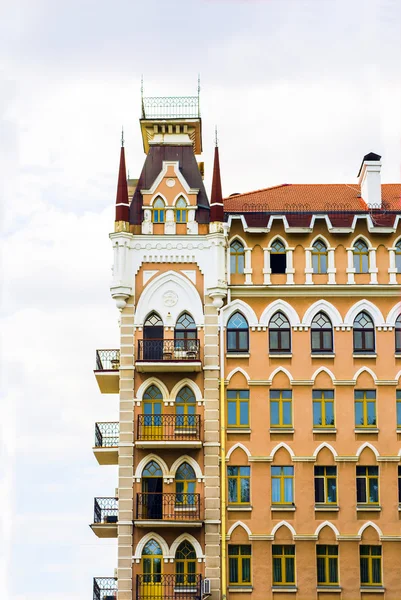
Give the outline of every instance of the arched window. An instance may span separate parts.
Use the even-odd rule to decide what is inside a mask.
[[[284,274],[286,271],[286,250],[284,244],[280,240],[276,239],[271,245],[270,256],[270,265],[272,274]]]
[[[163,356],[163,342],[164,332],[163,323],[160,317],[155,311],[149,314],[144,323],[143,332],[143,343],[139,342],[139,360],[161,360]]]
[[[152,460],[147,463],[142,473],[142,494],[137,496],[137,512],[139,517],[146,519],[163,519],[163,476],[162,469],[156,461]]]
[[[358,314],[353,323],[353,344],[355,353],[375,352],[374,324],[373,321],[369,314],[364,311]]]
[[[142,475],[142,477],[162,477],[163,475],[161,468],[158,463],[157,463],[153,460],[148,463],[147,464],[143,470]]]
[[[327,274],[327,267],[328,253],[326,245],[322,241],[318,240],[313,244],[312,251],[312,261],[313,273],[318,274]]]
[[[164,223],[165,221],[165,203],[161,198],[157,198],[153,204],[153,223]]]
[[[399,241],[396,245],[395,255],[395,259],[396,267],[398,273],[401,273],[401,241]]]
[[[163,323],[160,317],[156,312],[151,312],[148,316],[144,324],[145,327],[152,327],[163,326]]]
[[[331,321],[323,312],[318,312],[312,321],[311,326],[311,347],[312,353],[322,353],[333,352],[333,333]]]
[[[175,481],[176,493],[176,505],[191,506],[196,504],[196,496],[195,492],[196,486],[196,476],[193,468],[186,462],[183,462],[176,471]]]
[[[249,329],[248,324],[244,316],[240,312],[235,312],[228,321],[227,326],[227,352],[235,352],[239,353],[248,352],[249,348]]]
[[[397,353],[401,353],[401,315],[399,315],[395,323],[395,352]]]
[[[192,433],[192,428],[195,428],[196,414],[196,400],[192,389],[188,386],[184,386],[179,392],[176,398],[175,404],[176,418],[175,426],[178,430],[182,429],[187,433],[189,427],[189,433]]]
[[[368,247],[363,240],[357,240],[353,248],[354,267],[356,273],[369,273],[369,254]]]
[[[269,353],[287,353],[291,351],[290,324],[288,320],[282,312],[277,312],[271,317],[269,324]]]
[[[176,575],[175,582],[177,587],[184,587],[196,585],[196,553],[192,545],[185,539],[178,547],[175,556],[175,569]]]
[[[162,436],[162,415],[163,397],[158,387],[154,385],[150,385],[147,389],[143,396],[143,431],[141,431],[141,437],[146,440],[151,440],[160,439]]]
[[[151,590],[154,594],[160,586],[160,598],[161,596],[161,590],[162,556],[162,550],[160,546],[156,541],[152,539],[147,542],[142,551],[142,572],[143,574],[142,581],[146,590]]]
[[[245,255],[244,246],[238,241],[233,241],[230,246],[230,271],[232,274],[239,273],[241,274],[244,273],[244,267]]]
[[[197,331],[196,326],[194,320],[190,314],[185,311],[178,319],[176,323],[174,336],[176,340],[193,339],[197,339]]]
[[[176,223],[186,223],[187,221],[187,204],[184,198],[180,197],[177,201],[175,207],[176,208],[175,213]]]

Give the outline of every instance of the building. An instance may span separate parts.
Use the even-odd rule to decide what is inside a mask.
[[[400,184],[381,184],[381,156],[371,153],[364,157],[356,183],[331,185],[285,185],[222,198],[218,147],[215,152],[210,200],[203,184],[203,165],[195,159],[203,151],[198,97],[184,98],[144,98],[140,123],[146,158],[138,181],[126,181],[124,146],[121,150],[113,244],[114,264],[111,293],[120,311],[120,349],[97,351],[96,377],[101,393],[119,394],[119,422],[96,424],[95,456],[100,464],[118,464],[119,486],[115,498],[96,498],[93,531],[100,537],[118,537],[118,564],[114,577],[94,578],[94,600],[130,600],[271,599],[397,599],[401,597],[401,443],[401,269]]]

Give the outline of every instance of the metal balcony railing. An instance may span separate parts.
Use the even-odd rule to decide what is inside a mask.
[[[192,493],[138,493],[136,499],[136,518],[139,520],[152,520],[189,521],[197,521],[201,520],[200,507],[200,494]]]
[[[182,97],[142,97],[142,118],[147,119],[158,119],[181,118],[200,118],[199,103],[199,96],[184,96]]]
[[[202,438],[200,436],[201,428],[201,419],[200,415],[144,415],[138,415],[137,432],[137,440],[146,441],[198,441]]]
[[[97,577],[93,579],[93,600],[117,600],[117,580],[118,579],[114,578]]]
[[[138,361],[171,361],[175,362],[190,361],[200,361],[200,344],[198,339],[171,339],[167,340],[159,339],[151,340],[138,340]]]
[[[105,349],[101,350],[96,350],[96,370],[101,371],[109,371],[118,370],[120,366],[120,350],[116,349]]]
[[[95,424],[95,447],[103,448],[112,447],[118,447],[119,441],[119,422],[99,422]]]
[[[136,600],[201,600],[201,586],[202,576],[197,574],[144,574],[136,576]]]
[[[118,502],[117,498],[107,497],[103,497],[99,498],[94,498],[94,523],[117,523],[118,517]]]

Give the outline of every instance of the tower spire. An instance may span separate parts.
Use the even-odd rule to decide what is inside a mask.
[[[219,152],[217,134],[217,125],[215,131],[215,149],[214,158],[213,175],[211,193],[211,204],[210,221],[213,222],[217,221],[222,223],[224,219],[224,210],[222,193],[220,169],[219,156]]]
[[[116,199],[115,228],[115,231],[127,231],[129,227],[129,208],[128,189],[126,171],[124,141],[124,134],[122,128],[120,159],[117,190]]]

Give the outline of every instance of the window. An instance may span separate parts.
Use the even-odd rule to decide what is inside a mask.
[[[294,476],[294,468],[291,466],[271,466],[272,488],[272,504],[293,504],[294,500],[293,486]]]
[[[272,274],[284,274],[286,271],[286,250],[284,244],[278,240],[276,240],[271,244],[270,255],[270,265]]]
[[[376,414],[376,390],[354,390],[355,416],[355,427],[360,428],[376,427],[377,423]]]
[[[378,491],[379,486],[378,471],[378,467],[374,466],[356,466],[357,488],[357,504],[378,504],[379,500]]]
[[[227,466],[228,484],[228,502],[231,504],[250,504],[250,467],[244,466]]]
[[[381,562],[382,550],[381,546],[376,546],[360,545],[360,566],[361,586],[378,586],[382,585],[382,569]]]
[[[251,585],[251,545],[229,545],[228,548],[229,570],[229,585],[237,586],[238,585]]]
[[[331,321],[324,313],[320,312],[313,318],[311,325],[311,347],[312,353],[322,353],[333,352],[333,333]]]
[[[397,428],[401,428],[401,390],[396,390],[396,402],[397,422]]]
[[[285,428],[292,427],[292,390],[270,390],[270,426],[273,428]]]
[[[337,504],[337,470],[336,466],[315,466],[314,469],[315,499],[315,503],[328,504]]]
[[[313,244],[312,251],[312,261],[313,273],[318,274],[327,274],[327,258],[328,254],[326,245],[322,241],[318,240]]]
[[[395,260],[397,272],[400,273],[401,271],[401,241],[399,241],[396,245],[395,256]]]
[[[175,497],[175,504],[178,505],[188,506],[195,505],[196,501],[195,495],[196,481],[196,476],[193,468],[187,462],[183,462],[178,468],[176,472],[175,479],[176,496]]]
[[[198,352],[197,337],[197,329],[194,320],[190,314],[185,311],[177,320],[174,332],[174,350],[181,350],[189,352]]]
[[[192,545],[185,539],[178,547],[175,556],[175,570],[176,574],[175,581],[175,585],[179,587],[193,586],[196,585],[196,554]]]
[[[177,201],[175,207],[175,213],[176,223],[186,223],[187,221],[187,204],[184,198],[180,197]]]
[[[354,245],[353,249],[353,253],[354,267],[356,273],[369,273],[369,252],[366,243],[359,239]]]
[[[295,585],[295,545],[273,545],[272,548],[273,570],[273,585]]]
[[[160,198],[159,198],[157,199],[156,199],[153,205],[153,223],[164,223],[165,221],[165,205],[164,201]]]
[[[196,400],[192,389],[187,386],[184,386],[177,395],[175,402],[175,426],[178,430],[178,433],[188,434],[189,433],[195,433],[196,419]]]
[[[317,545],[316,549],[317,567],[317,585],[339,585],[338,572],[338,546],[334,545]]]
[[[227,326],[227,351],[240,353],[249,351],[249,330],[248,323],[243,315],[239,312],[235,312],[228,321]]]
[[[244,247],[239,241],[233,241],[230,246],[230,270],[231,274],[239,273],[240,274],[244,273],[244,266],[245,254]]]
[[[397,353],[401,353],[401,315],[399,315],[395,323],[395,352]]]
[[[156,541],[152,539],[147,542],[142,552],[142,561],[143,583],[146,584],[150,584],[149,586],[152,590],[154,585],[155,584],[161,585],[162,577],[161,575],[162,571],[162,565],[163,559],[161,547]]]
[[[249,427],[249,390],[227,390],[228,419],[227,422],[228,427]]]
[[[355,319],[353,325],[353,337],[354,353],[360,353],[375,352],[374,325],[371,316],[364,311],[359,313]]]
[[[269,353],[287,353],[291,352],[290,324],[288,320],[282,312],[277,312],[271,317],[269,324]]]
[[[334,390],[312,390],[313,408],[313,427],[322,428],[334,427],[335,423],[334,414]]]
[[[399,465],[398,467],[398,501],[400,505],[401,503],[401,468]]]

